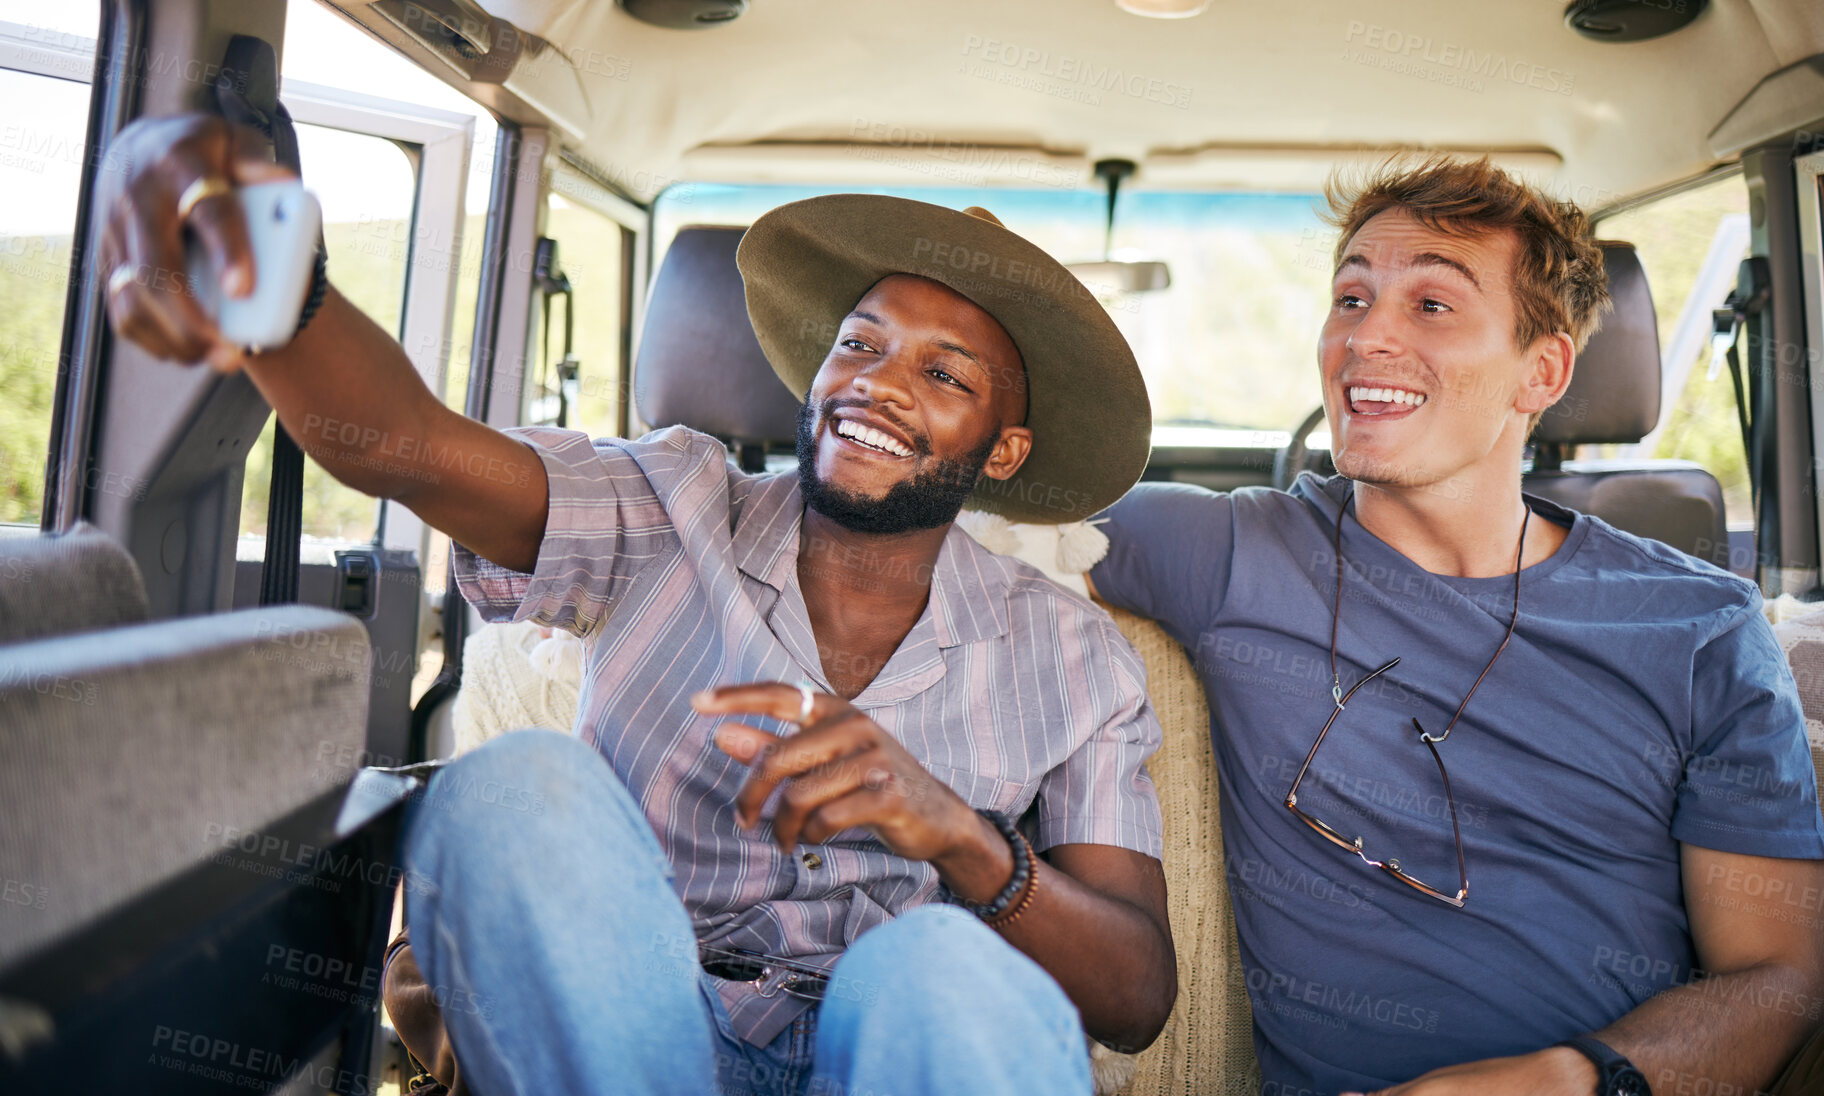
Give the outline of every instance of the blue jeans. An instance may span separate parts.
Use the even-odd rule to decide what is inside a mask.
[[[437,998],[465,1077],[481,1096],[577,1096],[633,1094],[796,1096],[913,1096],[964,1093],[1089,1093],[1089,1066],[1078,1013],[1049,974],[967,913],[947,905],[916,908],[857,939],[833,969],[833,985],[878,987],[878,992],[834,994],[763,1048],[736,1038],[710,978],[694,961],[694,928],[671,883],[672,870],[637,803],[598,752],[571,736],[531,730],[503,736],[446,766],[411,810],[404,843],[408,918],[415,959]]]

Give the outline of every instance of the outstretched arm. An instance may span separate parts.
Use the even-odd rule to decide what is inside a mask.
[[[247,372],[298,444],[337,479],[368,494],[395,499],[479,555],[516,570],[531,571],[545,527],[548,487],[543,465],[527,446],[447,408],[425,386],[398,343],[331,287],[316,315],[288,345],[248,356],[226,343],[187,289],[184,238],[187,230],[219,259],[229,292],[250,293],[255,278],[246,227],[237,202],[228,194],[198,200],[186,219],[178,216],[179,200],[197,180],[216,178],[243,185],[292,177],[263,157],[258,136],[211,114],[136,119],[110,145],[110,160],[129,167],[102,174],[96,201],[109,212],[99,256],[111,286],[107,303],[113,330],[158,358]]]

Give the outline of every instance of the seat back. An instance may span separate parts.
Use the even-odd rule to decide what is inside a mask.
[[[271,1050],[275,1061],[326,1061],[329,1071],[366,1069],[366,1033],[374,1012],[362,995],[319,996],[282,967],[293,956],[357,972],[376,962],[397,873],[390,863],[398,801],[376,804],[347,790],[364,754],[371,651],[361,622],[329,609],[286,605],[147,623],[145,594],[128,554],[104,534],[83,527],[66,535],[0,542],[0,619],[11,642],[0,644],[0,1006],[0,1091],[208,1092],[253,1087],[245,1070],[216,1085],[199,1081],[182,1049],[157,1033],[207,1032],[206,1046],[234,1044]]]
[[[139,571],[132,558],[101,530],[85,522],[58,537],[31,535],[0,538],[0,645],[142,621],[148,617],[148,601]]]
[[[1637,443],[1655,428],[1660,416],[1660,361],[1656,314],[1646,276],[1632,244],[1605,241],[1601,246],[1614,309],[1577,359],[1572,382],[1564,397],[1544,414],[1533,436],[1535,452],[1534,470],[1525,476],[1524,490],[1600,518],[1630,533],[1657,540],[1718,566],[1727,566],[1729,553],[1725,510],[1720,486],[1708,470],[1685,461],[1577,461],[1569,459],[1579,444]]]
[[[1774,631],[1792,671],[1804,714],[1815,772],[1820,788],[1824,788],[1824,610],[1782,622],[1774,626]],[[1824,795],[1819,808],[1824,811]]]
[[[640,417],[652,428],[681,424],[732,443],[745,469],[756,472],[767,448],[790,450],[795,437],[797,412],[800,404],[770,367],[748,320],[744,285],[734,257],[744,228],[696,225],[680,229],[666,253],[649,294],[640,347],[634,369],[633,392]]]
[[[1179,996],[1165,1030],[1155,1044],[1138,1056],[1136,1077],[1120,1091],[1128,1096],[1171,1096],[1258,1093],[1261,1080],[1253,1046],[1252,1017],[1226,876],[1220,821],[1220,797],[1205,690],[1183,648],[1152,621],[1121,610],[1109,610],[1120,630],[1145,661],[1149,696],[1163,732],[1163,743],[1148,763],[1163,813],[1165,845],[1163,859],[1172,934],[1176,949]]]

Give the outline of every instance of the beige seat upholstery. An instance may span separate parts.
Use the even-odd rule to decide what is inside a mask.
[[[1824,610],[1774,625],[1774,632],[1787,658],[1795,680],[1805,718],[1813,761],[1820,787],[1824,787]]]
[[[1181,1096],[1259,1092],[1260,1079],[1252,1042],[1252,1021],[1224,869],[1219,817],[1219,793],[1205,693],[1182,647],[1151,621],[1120,610],[1110,610],[1116,624],[1145,661],[1150,696],[1163,730],[1163,744],[1147,765],[1157,787],[1163,815],[1168,905],[1178,962],[1179,998],[1165,1030],[1153,1046],[1139,1056],[1137,1076],[1122,1092],[1134,1096]]]

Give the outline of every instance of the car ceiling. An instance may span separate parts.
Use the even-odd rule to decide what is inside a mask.
[[[504,86],[564,131],[566,143],[628,195],[645,201],[676,180],[1093,186],[1092,161],[1112,156],[1137,160],[1139,187],[1311,189],[1333,163],[1374,158],[1399,145],[1493,152],[1562,195],[1594,209],[1699,174],[1732,157],[1747,141],[1824,116],[1819,67],[1801,64],[1824,51],[1824,5],[1812,0],[1717,0],[1687,28],[1655,40],[1626,44],[1590,42],[1565,27],[1563,0],[1386,0],[1373,4],[1320,0],[1268,3],[1215,0],[1196,18],[1158,21],[1125,13],[1110,0],[754,0],[740,19],[704,30],[674,31],[638,22],[610,0],[479,0],[489,13],[552,45],[523,56]],[[372,29],[384,21],[350,0],[335,3]]]

